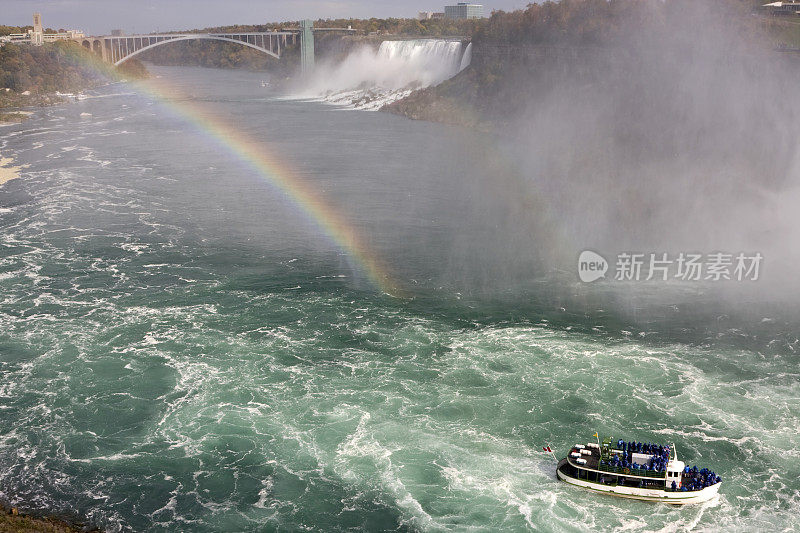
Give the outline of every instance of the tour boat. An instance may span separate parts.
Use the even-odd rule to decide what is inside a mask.
[[[706,468],[690,467],[678,459],[675,446],[636,442],[627,442],[621,439],[612,444],[612,439],[608,438],[601,443],[590,442],[585,445],[577,444],[572,448],[567,456],[557,464],[557,477],[564,482],[596,492],[625,498],[673,504],[684,504],[705,502],[716,496],[721,484],[721,478]]]

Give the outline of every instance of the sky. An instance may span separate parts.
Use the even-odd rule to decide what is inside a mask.
[[[84,30],[87,34],[96,35],[108,34],[111,29],[121,29],[128,33],[148,33],[158,31],[181,30],[235,24],[252,24],[290,20],[328,18],[413,17],[420,11],[442,11],[444,5],[457,3],[444,0],[0,0],[0,25],[31,25],[33,12],[41,12],[44,27]],[[476,3],[482,3],[487,14],[494,9],[510,10],[522,8],[532,0],[472,0]]]

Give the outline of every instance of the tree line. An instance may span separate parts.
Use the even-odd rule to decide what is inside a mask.
[[[0,89],[8,88],[16,92],[30,91],[35,94],[57,92],[75,92],[117,78],[121,75],[130,77],[147,75],[143,65],[134,59],[124,64],[126,68],[120,71],[112,66],[104,63],[93,53],[74,42],[59,41],[38,46],[33,46],[26,44],[6,44],[0,48]]]

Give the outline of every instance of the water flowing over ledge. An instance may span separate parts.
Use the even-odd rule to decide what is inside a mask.
[[[471,58],[471,44],[464,45],[461,41],[438,39],[419,39],[421,40],[384,41],[377,50],[366,46],[359,48],[351,53],[341,62],[334,64],[319,64],[311,80],[304,80],[303,85],[293,93],[298,98],[318,100],[355,109],[377,110],[388,104],[405,97],[415,90],[438,84],[450,78],[468,66]]]

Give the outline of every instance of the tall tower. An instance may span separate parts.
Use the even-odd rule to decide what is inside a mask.
[[[313,27],[313,22],[310,20],[303,20],[301,23],[302,32],[301,33],[301,66],[303,74],[308,74],[313,70],[315,62],[315,51]]]
[[[33,30],[31,36],[31,43],[38,46],[43,44],[43,30],[41,18],[41,13],[33,13]]]

